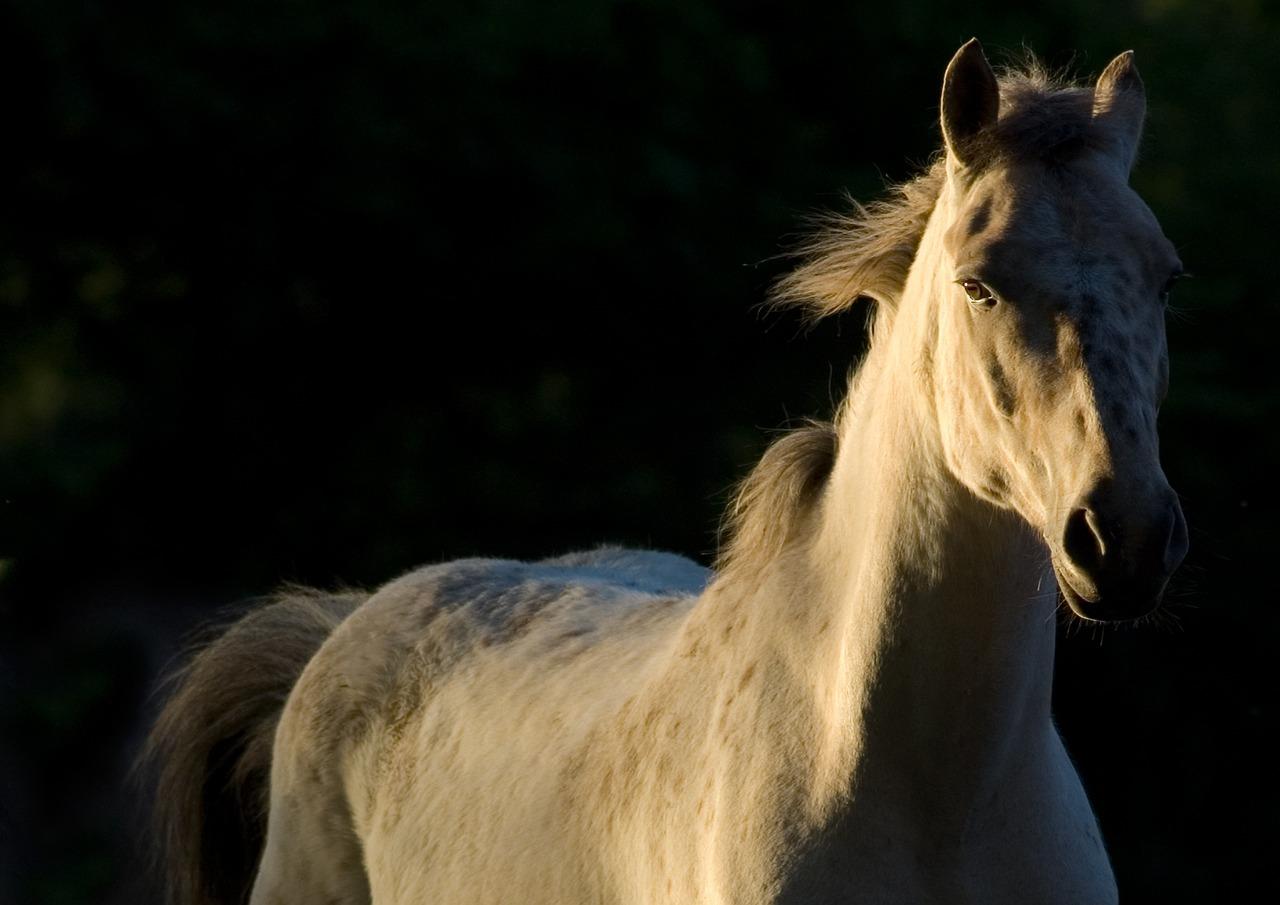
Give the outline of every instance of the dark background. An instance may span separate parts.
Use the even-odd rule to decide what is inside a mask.
[[[1164,627],[1078,633],[1060,643],[1057,700],[1060,723],[1097,807],[1126,902],[1193,903],[1264,897],[1277,828],[1273,757],[1262,733],[1274,726],[1273,466],[1277,461],[1273,212],[1280,203],[1280,6],[1244,0],[1065,2],[1015,11],[991,2],[774,3],[695,0],[440,0],[401,2],[7,0],[0,9],[0,890],[0,902],[47,904],[145,901],[133,827],[137,799],[121,780],[153,704],[146,695],[183,634],[227,605],[286,582],[375,585],[422,562],[477,553],[532,557],[610,541],[674,549],[707,561],[725,493],[789,417],[829,413],[861,344],[862,311],[805,333],[794,316],[761,317],[757,306],[805,212],[839,205],[843,188],[865,200],[912,171],[937,146],[936,103],[943,67],[961,41],[977,33],[994,57],[1027,43],[1053,64],[1095,74],[1116,52],[1134,46],[1150,94],[1149,134],[1135,179],[1196,278],[1178,289],[1170,329],[1174,385],[1161,422],[1166,470],[1184,498],[1194,540]]]

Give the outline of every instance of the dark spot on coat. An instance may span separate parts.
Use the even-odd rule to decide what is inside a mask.
[[[971,237],[976,236],[985,230],[990,223],[991,209],[991,201],[985,201],[977,206],[969,220],[967,225],[968,235]]]
[[[988,371],[988,375],[992,392],[993,402],[999,412],[1007,417],[1013,414],[1017,401],[1011,383],[999,362],[993,362]]]

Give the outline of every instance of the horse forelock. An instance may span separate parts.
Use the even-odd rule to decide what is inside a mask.
[[[1024,68],[1005,72],[999,79],[1001,101],[999,118],[995,124],[979,136],[978,159],[987,165],[1016,160],[1035,159],[1053,163],[1066,163],[1078,155],[1101,146],[1100,136],[1093,126],[1093,86],[1078,85],[1052,75],[1033,59]]]

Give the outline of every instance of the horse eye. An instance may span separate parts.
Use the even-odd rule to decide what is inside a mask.
[[[983,283],[975,280],[961,280],[960,284],[970,302],[977,306],[987,308],[995,306],[996,301],[991,292]]]
[[[1175,284],[1187,274],[1180,271],[1171,275],[1162,288],[1159,295],[1161,303],[1166,305],[1168,304],[1171,292]]]

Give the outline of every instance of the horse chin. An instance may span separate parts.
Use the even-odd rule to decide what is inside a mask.
[[[1063,571],[1054,563],[1054,569],[1059,591],[1074,615],[1089,622],[1105,621],[1098,618],[1093,614],[1092,607],[1098,602],[1088,600],[1075,590],[1068,579],[1064,576]]]
[[[1053,567],[1059,590],[1073,614],[1085,621],[1093,623],[1116,623],[1133,621],[1147,616],[1160,606],[1162,595],[1158,594],[1153,598],[1141,601],[1126,599],[1120,601],[1110,600],[1103,594],[1087,595],[1078,590],[1055,560]]]

